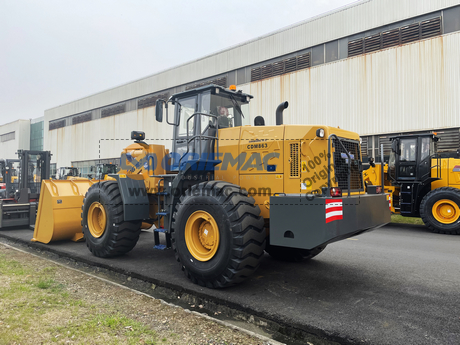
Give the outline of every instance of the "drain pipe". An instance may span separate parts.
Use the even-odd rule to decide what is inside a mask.
[[[289,102],[285,101],[278,106],[276,110],[276,125],[282,125],[283,123],[283,111],[288,107],[288,103]]]

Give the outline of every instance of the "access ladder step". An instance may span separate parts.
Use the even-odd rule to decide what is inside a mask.
[[[161,228],[156,228],[155,227],[154,232],[162,233],[166,233],[167,231],[167,229]]]
[[[157,212],[156,215],[163,216],[169,215],[169,212]]]
[[[162,196],[162,195],[166,196],[170,194],[167,192],[159,192],[156,194]]]
[[[163,250],[167,249],[166,245],[160,244],[158,244],[154,246],[154,249]]]

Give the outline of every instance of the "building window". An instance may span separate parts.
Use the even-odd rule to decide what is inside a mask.
[[[14,140],[15,138],[15,132],[13,132],[15,131],[4,134],[0,136],[1,140],[1,142],[5,142],[7,141]]]
[[[41,121],[36,123],[32,123],[30,126],[30,150],[38,151],[42,151],[43,149],[44,127],[44,123],[45,122]]]
[[[51,163],[50,166],[50,177],[55,179],[56,178],[56,174],[57,170],[56,163]]]

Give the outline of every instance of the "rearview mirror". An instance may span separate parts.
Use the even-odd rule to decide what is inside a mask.
[[[399,148],[399,141],[396,139],[392,141],[391,149],[395,154],[400,155]]]
[[[155,113],[156,121],[158,122],[162,122],[163,118],[163,105],[164,101],[162,99],[158,99],[156,100],[155,109]]]

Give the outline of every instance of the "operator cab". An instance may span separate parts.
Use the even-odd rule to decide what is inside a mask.
[[[163,103],[166,103],[166,121],[175,127],[173,135],[173,144],[171,156],[172,160],[171,170],[179,169],[180,162],[192,159],[201,159],[210,162],[216,159],[217,148],[215,147],[219,129],[241,126],[249,124],[249,102],[252,96],[241,92],[228,89],[215,85],[210,85],[179,93],[171,96],[168,101],[158,100],[156,104],[156,120],[162,122],[162,111]],[[175,106],[173,123],[168,120],[167,106],[169,102]]]
[[[389,164],[389,173],[392,179],[398,182],[406,182],[417,181],[422,182],[431,178],[431,158],[437,153],[437,143],[439,139],[435,134],[427,134],[425,135],[411,135],[394,137],[390,138],[392,142]]]
[[[106,175],[112,174],[116,174],[118,169],[116,165],[115,164],[107,163],[99,163],[96,165],[95,172],[96,172],[95,177],[96,180],[102,180],[104,179]],[[93,168],[90,169],[93,171]]]
[[[69,177],[77,177],[79,176],[79,172],[77,168],[75,167],[60,167],[59,172],[59,179],[62,180],[66,180],[68,176]]]

